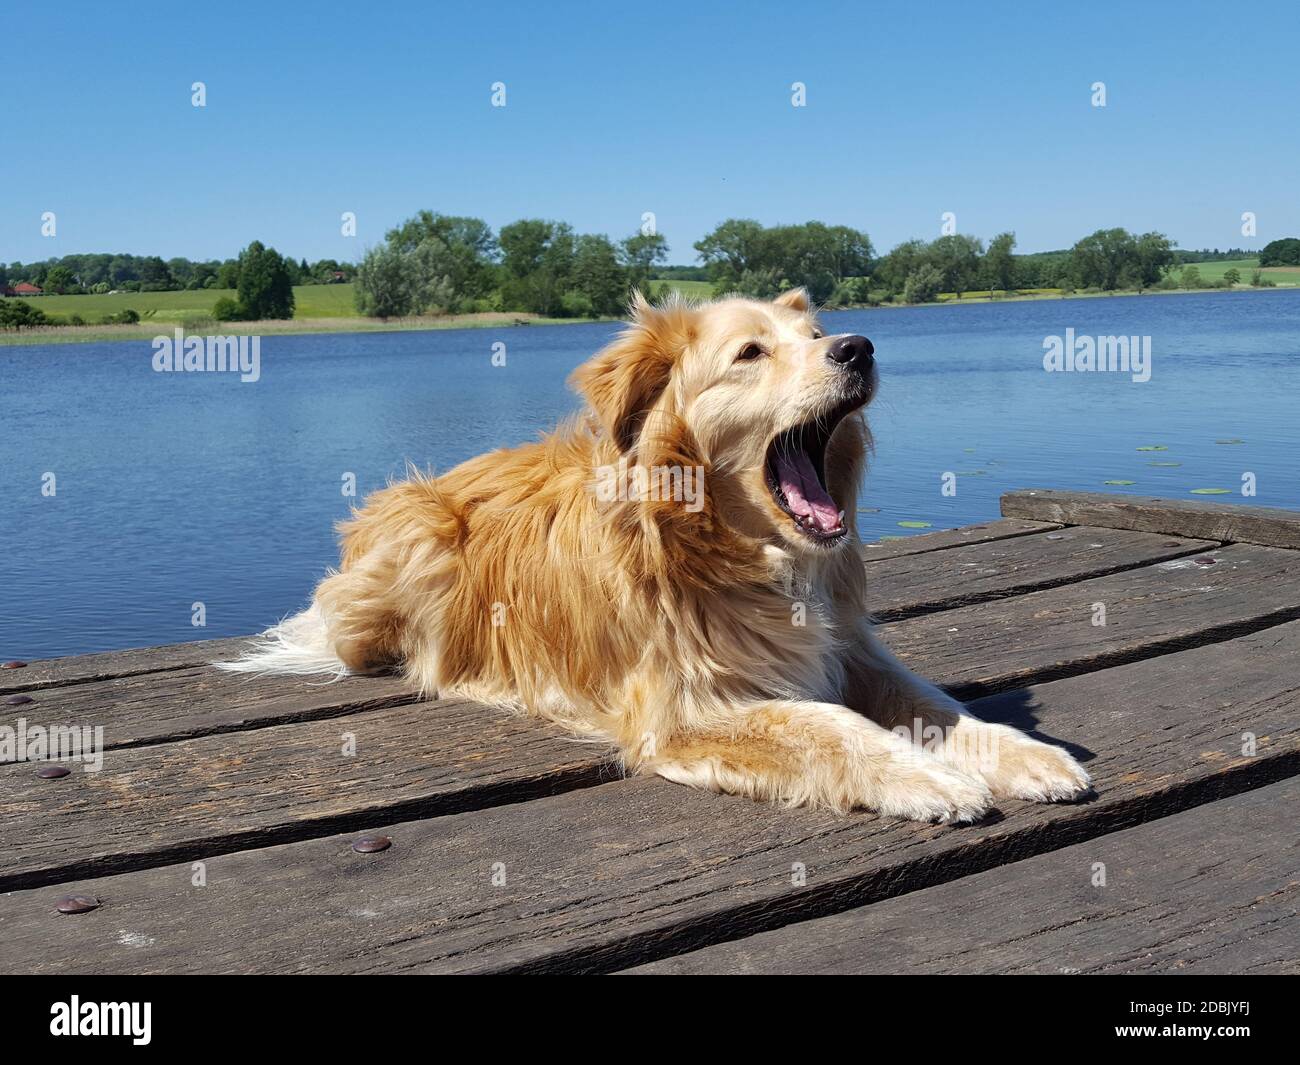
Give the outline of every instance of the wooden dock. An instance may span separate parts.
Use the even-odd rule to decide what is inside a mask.
[[[907,663],[970,703],[976,713],[1070,748],[1095,777],[1096,798],[1074,805],[1007,804],[977,826],[949,827],[777,808],[685,789],[657,778],[622,779],[604,750],[492,707],[460,701],[423,702],[397,677],[353,678],[334,684],[218,673],[206,664],[232,654],[241,641],[221,640],[18,664],[0,671],[0,725],[103,726],[102,770],[48,777],[49,761],[0,764],[0,971],[11,973],[402,972],[994,972],[999,973],[1300,972],[1300,512],[1042,491],[1006,495],[1001,521],[865,546],[871,599],[884,638]],[[0,657],[22,659],[21,645],[5,645]]]

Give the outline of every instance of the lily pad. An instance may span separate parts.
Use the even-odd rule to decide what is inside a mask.
[[[1127,486],[1135,484],[1137,482],[1131,480],[1117,479],[1113,479],[1102,482],[1106,485]]]
[[[1239,445],[1244,443],[1245,441],[1239,438],[1227,438],[1223,439],[1216,439],[1214,444],[1223,445]]]
[[[1182,466],[1182,462],[1175,462],[1171,461],[1167,462],[1157,461],[1153,461],[1146,464],[1151,467],[1178,467]]]
[[[1232,490],[1224,488],[1198,488],[1190,490],[1191,494],[1206,495],[1213,495],[1230,494]]]
[[[1149,445],[1147,446],[1140,446],[1136,448],[1137,451],[1142,452],[1163,451],[1167,451],[1169,447],[1162,445]]]
[[[932,523],[925,521],[908,520],[896,522],[900,528],[916,529],[924,529],[932,527]]]

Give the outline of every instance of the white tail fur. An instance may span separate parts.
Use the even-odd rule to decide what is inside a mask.
[[[326,623],[317,605],[313,603],[307,610],[288,618],[256,637],[241,657],[233,661],[213,663],[218,668],[228,671],[260,674],[329,675],[336,679],[348,675],[348,669],[330,647]]]

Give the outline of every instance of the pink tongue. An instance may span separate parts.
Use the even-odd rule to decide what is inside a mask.
[[[781,489],[794,515],[809,518],[823,533],[832,531],[841,526],[838,507],[820,484],[807,453],[801,450],[793,456],[777,455],[777,473]]]

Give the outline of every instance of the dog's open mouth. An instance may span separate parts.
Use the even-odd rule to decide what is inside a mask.
[[[830,413],[777,435],[769,446],[766,465],[768,486],[778,506],[792,518],[799,532],[820,545],[834,543],[846,535],[845,513],[826,488],[825,458],[827,445],[834,430],[842,419],[863,404],[864,398],[848,403]]]

